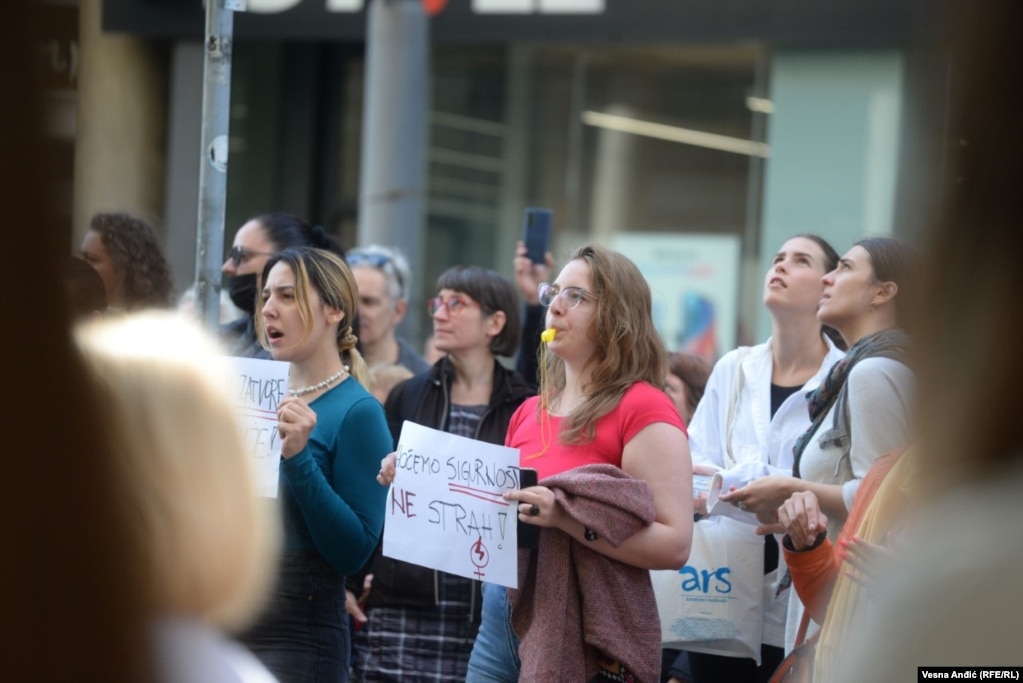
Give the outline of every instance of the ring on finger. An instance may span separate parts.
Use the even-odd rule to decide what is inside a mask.
[[[740,501],[736,504],[739,509],[744,511],[747,510],[747,506],[745,502],[746,501]]]
[[[538,505],[532,503],[527,511],[527,516],[538,516],[540,513],[540,509]]]

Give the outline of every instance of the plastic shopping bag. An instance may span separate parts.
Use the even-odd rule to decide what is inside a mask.
[[[764,538],[756,535],[753,526],[724,517],[713,517],[694,524],[692,547],[688,564],[680,570],[659,570],[651,572],[661,625],[663,647],[712,654],[755,659],[759,666],[763,623],[763,572]]]

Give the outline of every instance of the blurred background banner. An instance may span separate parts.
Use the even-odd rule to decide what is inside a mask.
[[[735,235],[624,233],[615,238],[613,246],[634,261],[643,273],[652,290],[654,322],[669,350],[693,353],[712,363],[725,352],[737,346],[737,309],[741,243]]]

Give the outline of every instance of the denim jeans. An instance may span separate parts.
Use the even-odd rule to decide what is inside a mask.
[[[520,666],[518,652],[519,640],[512,627],[510,608],[506,590],[503,586],[483,582],[482,589],[483,598],[481,624],[469,661],[466,683],[517,683]]]
[[[345,608],[344,577],[331,567],[317,552],[286,552],[282,558],[280,572],[270,603],[256,624],[240,638],[244,643],[282,683],[347,683],[350,678],[350,630]]]

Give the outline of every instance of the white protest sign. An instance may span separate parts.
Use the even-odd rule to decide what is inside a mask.
[[[403,426],[397,450],[395,478],[388,495],[382,553],[389,557],[457,575],[513,588],[517,587],[517,505],[502,498],[502,492],[519,489],[519,450],[449,434],[406,421]]]
[[[268,497],[277,497],[281,446],[278,430],[277,409],[286,392],[289,366],[288,362],[236,357],[232,357],[231,362],[235,372],[229,379],[231,392],[241,423],[245,442],[255,460],[259,494]]]

